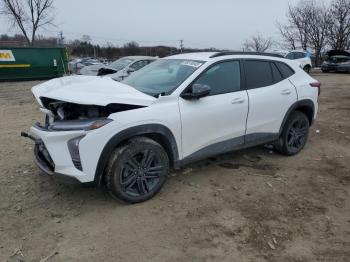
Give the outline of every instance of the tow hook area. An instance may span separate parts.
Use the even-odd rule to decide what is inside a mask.
[[[34,137],[25,132],[21,132],[21,136],[27,138],[31,139],[32,140],[37,143],[37,139]]]
[[[21,136],[27,138],[28,138],[35,142],[34,153],[34,160],[37,166],[45,173],[49,175],[53,175],[54,173],[55,165],[46,147],[41,139],[38,139],[32,136],[25,132],[21,132]]]

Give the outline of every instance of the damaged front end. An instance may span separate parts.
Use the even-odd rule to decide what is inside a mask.
[[[97,129],[113,121],[107,117],[114,113],[135,109],[142,107],[143,106],[119,104],[110,104],[106,106],[94,105],[86,105],[71,103],[43,97],[41,100],[43,107],[41,111],[46,114],[45,125],[39,127],[52,131],[66,131],[83,130],[87,131]]]
[[[55,178],[59,178],[86,183],[94,181],[95,170],[100,152],[103,148],[104,139],[107,133],[115,131],[112,126],[115,113],[147,107],[156,101],[154,97],[147,95],[125,84],[117,82],[109,78],[82,76],[71,76],[51,80],[32,87],[32,92],[46,117],[44,123],[36,123],[30,129],[29,134],[23,132],[22,135],[35,141],[34,160],[39,169]]]
[[[139,108],[144,106],[119,104],[110,104],[106,106],[77,104],[44,97],[40,97],[40,101],[42,106],[41,111],[46,114],[45,120],[45,124],[35,123],[31,129],[34,137],[24,132],[21,133],[22,136],[32,139],[35,143],[34,151],[35,161],[36,165],[46,174],[68,178],[64,173],[67,169],[69,174],[74,174],[76,171],[83,172],[83,168],[80,156],[80,142],[87,135],[87,131],[95,130],[104,126],[113,121],[112,119],[108,118],[111,114],[115,113]],[[58,166],[65,171],[58,175],[56,168]],[[74,170],[71,169],[70,163],[73,164]],[[80,172],[75,175],[79,176]]]

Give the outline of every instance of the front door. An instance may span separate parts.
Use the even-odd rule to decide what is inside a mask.
[[[224,61],[211,66],[203,73],[199,77],[193,84],[208,85],[211,89],[210,94],[203,98],[195,100],[187,100],[180,97],[179,103],[182,125],[182,146],[184,158],[202,158],[219,153],[227,152],[243,144],[246,127],[246,122],[248,111],[248,99],[247,92],[241,88],[241,73],[239,61]]]

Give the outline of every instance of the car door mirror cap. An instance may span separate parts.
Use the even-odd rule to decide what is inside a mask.
[[[204,97],[209,95],[211,90],[210,86],[201,84],[193,84],[190,89],[190,91],[186,92],[181,95],[182,98],[190,100],[203,98]]]
[[[134,68],[128,68],[127,71],[128,74],[130,74],[136,71]]]

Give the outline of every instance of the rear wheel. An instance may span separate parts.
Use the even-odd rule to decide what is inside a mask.
[[[303,69],[305,72],[309,74],[311,71],[311,67],[308,65],[306,65]]]
[[[125,145],[116,149],[111,158],[107,167],[106,174],[106,183],[108,191],[112,196],[130,203],[136,203],[145,201],[153,197],[161,188],[166,180],[169,169],[169,160],[166,152],[161,145],[150,139],[142,137],[138,137],[131,140]]]
[[[291,115],[287,121],[280,137],[276,144],[276,149],[281,153],[289,156],[294,155],[300,152],[304,147],[307,141],[309,132],[309,121],[307,117],[304,113],[298,111],[294,111]]]

